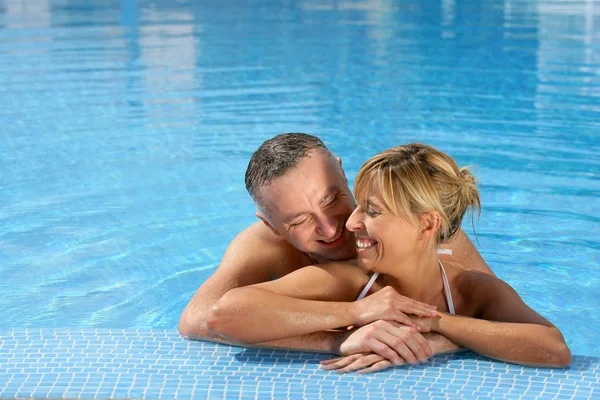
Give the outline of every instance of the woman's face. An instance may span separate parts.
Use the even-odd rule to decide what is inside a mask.
[[[392,214],[377,195],[371,194],[365,202],[359,200],[359,205],[351,215],[346,224],[347,229],[355,233],[357,249],[358,263],[364,269],[387,273],[397,269],[407,262],[411,261],[416,253],[419,234],[419,227],[417,217],[410,220]]]

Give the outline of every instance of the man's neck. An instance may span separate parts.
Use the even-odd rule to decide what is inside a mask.
[[[357,257],[357,255],[355,251],[350,258],[342,260],[331,260],[323,257],[316,254],[307,253],[303,253],[315,264],[322,264],[337,261],[355,260]]]

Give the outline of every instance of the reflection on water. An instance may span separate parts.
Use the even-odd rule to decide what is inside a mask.
[[[600,299],[598,260],[600,104],[599,3],[592,1],[341,0],[318,1],[168,1],[0,0],[0,166],[0,287],[7,295],[0,297],[0,327],[48,326],[175,327],[179,313],[199,284],[215,269],[229,241],[254,219],[253,206],[243,186],[243,174],[251,153],[265,139],[279,132],[303,131],[320,135],[343,159],[350,181],[363,161],[373,153],[402,142],[425,141],[450,153],[462,164],[474,165],[481,182],[484,210],[477,232],[481,252],[496,272],[516,287],[525,300],[562,328],[577,354],[599,355],[588,339],[600,324],[588,322]],[[581,325],[594,327],[580,332]]]

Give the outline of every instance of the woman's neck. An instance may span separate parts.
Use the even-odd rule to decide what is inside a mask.
[[[413,299],[435,305],[443,294],[443,282],[440,270],[436,249],[418,254],[408,259],[404,260],[401,264],[392,269],[386,275],[386,283],[392,286],[402,295]]]

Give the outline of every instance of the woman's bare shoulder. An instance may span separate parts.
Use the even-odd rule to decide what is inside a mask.
[[[494,300],[495,296],[508,285],[500,279],[495,276],[480,271],[468,270],[462,270],[456,277],[455,284],[458,294],[461,298],[463,306],[464,313],[460,313],[467,316],[477,317],[481,313],[483,309],[489,302]]]

